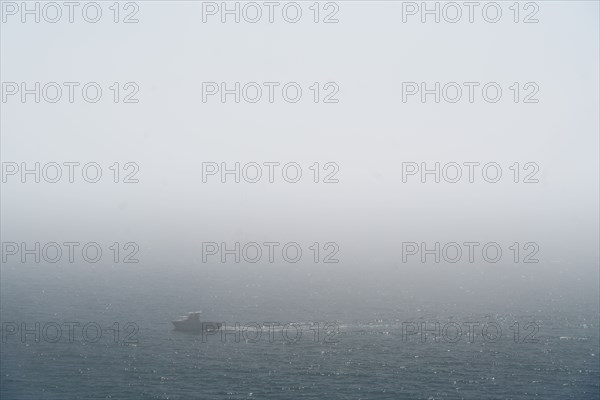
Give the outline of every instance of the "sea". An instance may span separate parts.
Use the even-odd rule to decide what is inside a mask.
[[[445,399],[600,399],[600,352],[598,299],[570,304],[542,302],[530,305],[470,301],[462,304],[423,301],[413,295],[404,297],[401,284],[396,291],[366,291],[333,285],[331,280],[269,283],[264,276],[243,276],[238,281],[204,271],[202,276],[183,270],[129,268],[112,270],[69,267],[64,269],[32,267],[30,271],[4,266],[1,277],[0,317],[2,324],[0,399]],[[188,312],[202,310],[202,319],[224,323],[222,330],[190,333],[174,331],[171,321]]]

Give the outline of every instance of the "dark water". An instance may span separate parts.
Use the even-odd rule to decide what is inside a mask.
[[[316,284],[310,292],[293,291],[289,285],[282,288],[245,277],[239,282],[220,282],[212,278],[204,284],[179,273],[150,273],[80,273],[37,270],[24,280],[22,271],[4,270],[2,276],[2,308],[3,338],[1,360],[1,399],[130,399],[262,399],[299,398],[314,399],[483,398],[598,399],[600,394],[599,320],[597,306],[578,304],[576,309],[499,307],[483,310],[412,304],[399,295],[397,304],[391,308],[385,293],[353,300],[325,301],[329,293]],[[201,308],[208,318],[227,323],[226,336],[187,334],[173,331],[170,321],[179,315]],[[38,322],[45,334],[38,343],[34,333],[7,335],[7,329],[24,322],[29,330]],[[417,328],[422,321],[431,330],[422,341],[421,334],[403,335],[403,329]],[[293,321],[302,331],[301,338],[290,324],[284,334],[282,327],[269,328],[263,323],[277,321],[282,325]],[[57,343],[50,343],[57,333],[52,322],[62,326],[62,336]],[[437,321],[447,334],[435,341]],[[65,322],[78,322],[71,339]],[[244,337],[235,326],[235,322],[249,326]],[[470,336],[465,322],[478,323]],[[101,326],[102,336],[95,341],[95,326]],[[252,340],[258,326],[262,331],[262,337]],[[452,342],[458,332],[456,326],[462,326],[462,335]],[[88,335],[84,337],[81,328],[88,323]],[[519,336],[515,336],[515,322],[519,322]],[[481,333],[484,326],[488,326],[487,337]],[[387,299],[378,304],[377,295]],[[502,329],[499,339],[495,327]],[[114,336],[117,322],[119,337]]]

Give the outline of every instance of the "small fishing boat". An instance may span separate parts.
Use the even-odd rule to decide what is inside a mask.
[[[218,322],[201,321],[200,318],[201,310],[196,312],[190,312],[187,317],[183,316],[181,319],[173,321],[172,322],[175,327],[175,330],[179,331],[199,333],[204,331],[205,332],[219,330],[223,324]]]

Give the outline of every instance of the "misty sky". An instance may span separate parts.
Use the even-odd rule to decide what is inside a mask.
[[[99,23],[22,24],[14,18],[1,25],[1,81],[6,82],[97,82],[105,89],[101,102],[22,103],[16,95],[2,104],[1,162],[98,162],[105,175],[99,183],[23,183],[11,176],[2,186],[2,241],[27,242],[70,241],[135,242],[140,246],[139,258],[143,267],[197,267],[201,262],[201,242],[300,242],[305,249],[314,242],[337,242],[340,263],[326,267],[340,275],[357,278],[392,269],[408,272],[401,279],[436,273],[402,261],[401,242],[500,242],[505,250],[514,242],[537,242],[540,264],[513,266],[509,253],[494,270],[521,268],[534,279],[568,277],[598,282],[599,37],[598,2],[540,2],[537,24],[514,23],[509,13],[494,25],[479,19],[474,23],[420,23],[417,16],[403,23],[401,2],[339,2],[338,24],[313,23],[309,13],[298,23],[220,23],[217,16],[203,23],[201,3],[139,2],[138,24],[113,24],[108,13]],[[202,103],[202,82],[298,82],[304,90],[301,102],[290,104],[278,97],[274,103],[220,102],[218,95]],[[497,162],[503,167],[503,180],[493,185],[477,176],[476,183],[421,183],[418,177],[402,183],[402,163]],[[303,179],[294,185],[277,178],[275,183],[221,183],[216,176],[202,183],[202,163],[297,162],[303,167]],[[494,104],[483,101],[478,90],[475,103],[420,102],[418,95],[402,103],[402,82],[496,82],[504,89],[502,100]],[[139,167],[137,184],[112,183],[108,167],[115,163],[135,162]],[[515,163],[537,162],[539,184],[512,183],[509,167]],[[338,184],[313,183],[309,167],[316,162],[339,164]],[[139,87],[138,104],[113,103],[108,86],[135,82]],[[334,82],[339,86],[338,103],[313,103],[309,86]],[[513,103],[510,85],[536,82],[538,104]],[[307,252],[301,265],[316,269]],[[459,274],[474,266],[452,265]]]

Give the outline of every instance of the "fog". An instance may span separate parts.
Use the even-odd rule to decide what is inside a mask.
[[[107,13],[99,23],[22,24],[12,15],[1,27],[1,79],[18,85],[3,87],[1,131],[3,286],[24,287],[40,271],[71,279],[71,288],[101,285],[105,277],[111,285],[144,291],[149,281],[156,298],[168,304],[167,292],[193,283],[229,298],[233,304],[272,304],[261,309],[267,316],[288,303],[272,303],[284,297],[303,306],[330,304],[332,318],[351,318],[358,305],[369,305],[367,314],[410,304],[413,310],[429,302],[455,309],[554,309],[562,304],[598,306],[599,254],[599,98],[598,3],[581,1],[566,9],[560,2],[544,2],[537,24],[515,24],[507,13],[499,23],[471,22],[421,24],[417,15],[402,24],[402,3],[343,2],[335,24],[314,23],[306,2],[301,22],[220,23],[218,14],[204,22],[201,3],[142,2],[135,24],[114,24]],[[36,243],[97,242],[104,252],[100,262],[67,261],[66,249],[58,263],[35,262],[33,254],[21,259],[22,248],[6,247],[8,242],[34,247]],[[59,82],[64,96],[55,103],[7,93],[24,83],[32,90],[35,82]],[[419,88],[422,81],[432,90],[436,83],[458,82],[464,93],[455,104],[419,93],[402,100],[408,89]],[[222,81],[230,91],[239,83],[258,82],[264,94],[256,103],[208,94],[205,90],[221,90]],[[81,86],[96,81],[103,89],[102,99],[94,104],[81,99]],[[102,178],[96,184],[84,181],[80,167],[90,162],[101,166]],[[302,99],[294,104],[283,99],[281,88],[290,81],[302,87]],[[484,179],[480,168],[489,162],[501,166],[502,178],[494,184]],[[481,88],[490,81],[503,88],[500,102],[483,100]],[[49,183],[41,171],[50,162],[62,166],[62,179]],[[301,247],[302,257],[296,262],[287,261],[280,251],[287,242]],[[484,258],[480,249],[491,242],[502,249],[502,258],[493,263]],[[455,253],[440,253],[447,243],[458,243],[463,253],[457,262],[447,262]],[[296,168],[283,177],[281,168],[288,163],[301,166],[302,178],[294,184]],[[422,243],[432,250],[439,241],[439,264],[432,253],[422,263]],[[431,173],[421,182],[423,162],[429,170],[439,163],[439,184]],[[442,171],[449,173],[458,163],[463,177],[453,184]],[[22,176],[23,163],[31,170],[40,162],[40,183],[33,174]],[[62,82],[78,82],[72,104]],[[223,249],[233,249],[240,242],[239,264],[232,253],[221,260]],[[463,82],[477,82],[472,103]],[[221,175],[222,168],[234,169],[240,162],[238,184],[234,174]],[[78,162],[71,184],[65,162]],[[197,308],[223,308],[203,297]],[[249,243],[258,243],[263,255],[253,263],[256,246],[241,250]],[[465,242],[478,242],[472,263]],[[278,242],[272,263],[265,243]],[[277,82],[271,104],[265,82]],[[137,103],[123,103],[135,86]],[[113,82],[119,82],[118,104],[113,101]],[[465,163],[476,165],[471,184]],[[257,164],[261,167],[261,180],[252,184]],[[274,163],[273,183],[268,181],[269,163]],[[311,86],[317,81],[319,89],[317,104]],[[134,250],[136,263],[122,262]],[[517,81],[519,101],[510,87]],[[121,251],[113,263],[115,241]],[[538,102],[522,102],[531,93]],[[523,182],[531,172],[536,182]],[[115,161],[120,174],[114,183]],[[523,262],[529,254],[538,262]],[[138,183],[124,183],[128,176]]]

